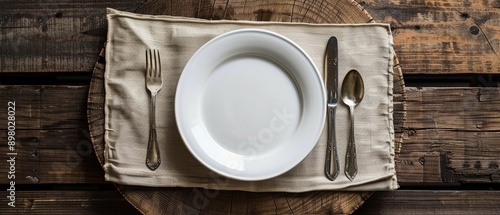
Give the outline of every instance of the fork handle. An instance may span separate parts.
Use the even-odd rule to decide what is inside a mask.
[[[146,159],[146,164],[149,169],[153,171],[157,169],[161,163],[159,148],[157,140],[156,121],[155,122],[156,116],[155,117],[156,107],[156,93],[151,92],[151,103],[150,124],[150,130]]]

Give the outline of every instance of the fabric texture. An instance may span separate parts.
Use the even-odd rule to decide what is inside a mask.
[[[398,188],[395,169],[395,164],[392,90],[393,86],[393,42],[389,24],[314,24],[242,21],[215,21],[181,17],[144,15],[108,9],[108,31],[106,51],[105,88],[105,180],[119,184],[158,187],[198,187],[222,190],[238,190],[260,192],[280,191],[289,192],[302,192],[316,190],[347,190],[360,191],[393,190]],[[340,101],[337,111],[336,120],[337,143],[341,172],[335,181],[328,180],[324,174],[324,167],[327,137],[326,126],[315,147],[301,163],[291,170],[280,176],[266,180],[250,182],[228,179],[213,172],[201,164],[187,149],[177,129],[174,111],[175,93],[180,74],[192,55],[204,44],[218,35],[231,31],[245,28],[264,29],[278,33],[290,39],[300,46],[312,59],[322,75],[327,40],[332,36],[337,36],[339,43],[339,86],[348,70],[355,69],[361,73],[365,84],[365,98],[356,108],[355,122],[358,165],[358,174],[351,183],[344,174],[345,157],[350,126],[349,108]],[[145,164],[146,151],[149,132],[149,93],[145,86],[145,49],[159,49],[161,53],[163,87],[158,94],[157,105],[157,125],[162,163],[156,171],[149,170]]]

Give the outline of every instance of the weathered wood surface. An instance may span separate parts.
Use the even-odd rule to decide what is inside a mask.
[[[406,120],[409,129],[397,163],[399,181],[407,182],[498,182],[498,166],[493,164],[499,160],[500,152],[497,141],[499,136],[500,118],[498,114],[500,107],[500,90],[496,88],[407,88],[406,95],[408,114]],[[67,118],[80,119],[86,115],[80,111],[74,111],[63,119],[51,119],[37,125],[48,130],[20,130],[20,152],[25,153],[22,158],[27,160],[32,159],[26,167],[21,165],[25,162],[19,163],[20,184],[31,184],[35,182],[26,177],[34,165],[39,168],[40,183],[97,183],[96,174],[83,174],[94,171],[102,172],[95,157],[82,157],[86,161],[74,166],[65,164],[68,155],[78,154],[77,147],[79,142],[87,139],[77,126],[67,126],[71,124],[77,125],[81,123],[67,123]],[[397,213],[405,210],[429,212],[428,208],[421,205],[431,203],[453,214],[457,210],[464,213],[476,211],[467,209],[474,205],[480,207],[484,215],[494,210],[498,203],[490,201],[498,200],[498,192],[472,191],[398,191],[377,193],[369,199],[360,211],[378,214]],[[43,102],[18,94],[14,96],[20,89],[16,86],[2,86],[1,102],[5,104],[6,98],[14,98],[19,109],[17,113],[20,117],[30,112],[22,108],[29,107],[42,111],[41,115],[60,112],[86,99],[86,87],[48,86],[44,87],[48,101]],[[247,210],[246,208],[260,208],[252,205],[261,205],[265,201],[248,203],[241,200],[249,198],[245,192],[235,192],[233,210]],[[46,148],[39,151],[42,160],[48,161],[37,163],[35,158],[30,158],[35,143]],[[52,207],[64,207],[69,202],[64,198],[54,200]],[[189,190],[183,193],[190,205],[197,192]],[[57,125],[74,128],[54,132],[49,130],[58,127]],[[71,204],[85,204],[86,199],[75,198]],[[102,212],[107,210],[90,203],[89,208]],[[34,191],[30,196],[37,195],[45,197],[47,193],[43,191]],[[30,212],[36,212],[54,209],[48,206],[44,210],[37,206]],[[61,167],[61,172],[52,172],[54,167]],[[51,108],[36,108],[42,103]],[[30,91],[41,86],[24,87]],[[314,205],[309,206],[318,210],[322,208]],[[27,123],[19,128],[30,128]],[[279,207],[280,210],[289,210],[285,207]],[[486,197],[486,202],[478,200]],[[53,151],[45,154],[44,150]],[[2,176],[3,185],[6,178]],[[218,204],[207,204],[211,207]],[[74,95],[69,98],[65,95]],[[38,142],[31,139],[37,138]],[[6,115],[2,111],[0,115]],[[0,172],[6,172],[3,168]]]
[[[1,120],[7,120],[7,102],[15,102],[15,107],[16,129],[29,129],[33,130],[54,129],[81,129],[88,128],[86,121],[86,101],[85,96],[87,96],[88,86],[65,86],[25,85],[0,85],[0,97],[4,108],[0,108]],[[0,129],[7,130],[7,123],[0,123]],[[19,77],[22,78],[31,78],[29,76]]]
[[[1,47],[0,56],[0,72],[69,72],[82,71],[91,72],[95,61],[105,39],[107,25],[105,15],[106,7],[112,7],[123,10],[132,10],[138,7],[142,2],[137,0],[107,1],[66,1],[48,0],[42,1],[20,0],[0,0],[0,29],[1,33],[0,40]]]
[[[399,182],[470,182],[499,183],[500,148],[497,143],[500,136],[500,88],[406,88],[407,111],[406,122],[407,128],[404,133],[404,145],[401,149],[396,166]],[[35,175],[39,177],[41,183],[102,183],[103,179],[100,174],[88,174],[102,171],[93,152],[89,154],[90,141],[85,122],[86,112],[80,107],[87,98],[87,86],[13,86],[5,85],[0,87],[0,100],[4,106],[7,101],[16,101],[16,134],[19,159],[24,160],[16,166],[20,175],[18,183],[31,184],[33,180],[25,177]],[[0,147],[0,154],[4,155],[8,151],[7,147]],[[0,165],[0,172],[6,172],[7,165]],[[0,115],[6,116],[6,108],[0,108]],[[0,130],[6,131],[6,123],[0,123]],[[0,139],[6,139],[6,132],[0,132]],[[6,177],[0,177],[0,183],[6,183]],[[36,89],[44,89],[42,94],[36,94]],[[64,118],[58,115],[65,111]],[[4,116],[0,121],[7,122]],[[37,118],[46,120],[32,120]]]
[[[397,166],[398,178],[400,182],[500,182],[500,146],[498,141],[500,137],[500,88],[406,88],[407,115],[406,124],[408,129],[404,142],[404,146],[399,156]]]
[[[24,215],[66,214],[79,215],[118,214],[123,215],[136,215],[141,214],[126,201],[117,190],[104,191],[83,191],[67,190],[65,191],[20,191],[16,192],[16,207],[11,207],[7,206],[9,200],[6,198],[0,198],[0,214],[13,215],[15,214]]]
[[[181,0],[163,1],[141,1],[137,0],[88,2],[82,1],[62,2],[54,0],[40,1],[14,0],[0,0],[0,27],[1,33],[0,72],[90,72],[105,39],[106,30],[105,7],[113,7],[121,10],[170,14],[204,18],[247,19],[304,22],[331,22],[332,17],[342,18],[347,21],[365,22],[364,18],[333,9],[347,1],[251,1],[235,0],[227,1],[219,0],[187,1]],[[477,73],[500,73],[500,4],[497,0],[475,1],[449,1],[431,0],[407,1],[357,0],[372,16],[375,22],[391,23],[394,35],[395,48],[405,74],[454,74]]]
[[[460,214],[479,214],[483,215],[498,214],[500,210],[500,191],[436,191],[428,190],[416,191],[412,190],[410,191],[382,192],[375,193],[355,214],[363,215],[376,214],[384,215],[391,214],[451,214],[455,215]]]
[[[87,183],[104,183],[104,173],[97,160],[88,136],[88,129],[81,129],[27,130],[20,129],[16,131],[16,152],[17,150],[15,170],[16,184],[64,184]],[[6,184],[10,182],[6,175],[9,171],[10,165],[1,164],[0,167],[0,172],[5,173],[5,177],[0,177],[0,184]],[[8,147],[5,145],[0,146],[0,153],[3,163],[7,160]],[[6,140],[7,136],[5,130],[0,130],[0,140]]]
[[[86,106],[88,91],[88,86],[47,86],[33,85],[29,86],[7,85],[0,85],[0,99],[2,108],[0,108],[0,140],[7,140],[7,102],[15,102],[15,147],[17,152],[16,175],[16,183],[21,184],[44,183],[56,183],[60,184],[69,183],[104,183],[103,170],[98,166],[92,146],[86,120]],[[0,147],[0,153],[3,157],[9,150],[6,144]],[[0,172],[5,173],[9,171],[10,165],[0,165]],[[0,184],[8,183],[8,177],[0,177]]]
[[[390,23],[394,34],[395,49],[398,55],[404,74],[454,74],[477,73],[500,74],[500,2],[496,0],[474,1],[448,1],[436,0],[400,1],[392,0],[388,1],[376,0],[358,0],[363,6],[374,18],[378,22]]]
[[[400,190],[392,192],[377,192],[371,196],[369,200],[359,209],[353,214],[357,215],[378,214],[382,215],[393,214],[477,214],[483,215],[494,214],[498,214],[500,206],[498,199],[500,199],[500,191],[444,191],[440,190],[436,191],[430,190]],[[5,198],[1,198],[0,203],[1,213],[13,215],[16,214],[71,214],[76,215],[103,214],[113,214],[134,215],[141,214],[125,200],[118,191],[72,191],[21,191],[17,192],[16,208],[4,207],[9,201]],[[247,211],[257,212],[261,206],[258,202],[253,202],[247,205],[247,202],[240,200],[245,198],[245,193],[236,193],[234,199],[236,201],[225,205],[232,208],[231,213],[236,214],[248,213]],[[301,214],[300,211],[293,211],[286,207],[271,206],[276,208],[276,214]],[[288,204],[285,202],[276,202],[277,205]],[[321,211],[317,210],[315,214],[325,214]],[[309,205],[305,201],[304,206]],[[314,204],[310,207],[316,207]]]

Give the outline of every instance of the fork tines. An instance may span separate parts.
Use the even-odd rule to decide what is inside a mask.
[[[146,52],[146,67],[147,75],[150,77],[161,77],[161,64],[159,54],[159,50],[155,49],[147,49]]]

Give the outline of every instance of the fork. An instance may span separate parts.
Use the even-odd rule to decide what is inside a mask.
[[[159,150],[159,146],[157,141],[156,120],[155,111],[156,113],[156,97],[158,92],[162,87],[161,67],[159,50],[154,49],[146,49],[146,86],[149,91],[151,96],[150,123],[150,131],[146,159],[146,164],[149,169],[153,171],[157,169],[161,162]]]

